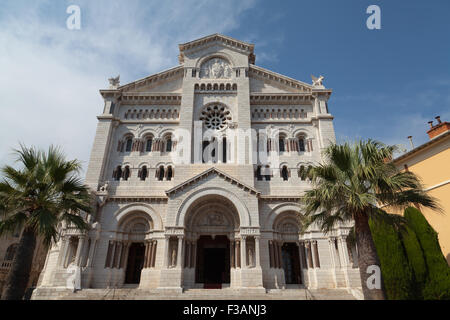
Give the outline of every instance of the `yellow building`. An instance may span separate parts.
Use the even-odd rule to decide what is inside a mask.
[[[427,131],[430,140],[393,160],[400,170],[408,170],[415,173],[421,179],[426,191],[432,196],[438,199],[440,204],[443,209],[443,214],[429,209],[420,208],[422,212],[428,221],[438,234],[440,244],[443,253],[450,266],[450,122],[441,122],[440,117],[436,117],[438,122],[435,126],[431,120],[429,123],[431,128]]]

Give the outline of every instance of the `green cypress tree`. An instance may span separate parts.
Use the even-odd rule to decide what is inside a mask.
[[[450,299],[450,269],[440,247],[437,233],[429,224],[421,212],[417,208],[409,207],[404,211],[404,216],[410,227],[415,233],[422,249],[429,275],[429,280],[424,284],[423,295],[424,299]]]
[[[414,231],[406,224],[399,234],[406,254],[407,259],[411,268],[413,272],[414,278],[413,285],[415,298],[419,299],[423,299],[422,291],[425,285],[428,280],[428,272],[423,252],[417,237]]]
[[[387,298],[390,300],[404,300],[416,298],[413,284],[414,280],[413,272],[405,254],[401,240],[397,231],[394,227],[383,220],[376,220],[370,219],[369,224],[375,245],[380,261],[382,274],[386,291]]]

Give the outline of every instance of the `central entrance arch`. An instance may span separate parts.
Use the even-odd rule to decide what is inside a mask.
[[[234,244],[235,238],[239,233],[240,222],[238,212],[235,205],[228,199],[220,195],[206,195],[196,200],[189,208],[185,217],[186,236],[188,242],[193,244],[195,251],[189,247],[187,254],[191,255],[193,263],[184,264],[192,270],[185,272],[185,279],[195,287],[212,288],[220,288],[225,284],[231,284],[232,280],[231,269],[236,267],[234,263],[236,253],[234,249]]]

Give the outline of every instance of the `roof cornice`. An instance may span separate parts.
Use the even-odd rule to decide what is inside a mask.
[[[302,90],[302,91],[311,93],[313,90],[313,86],[304,82],[291,78],[269,70],[255,65],[251,64],[249,70],[250,75],[253,75],[260,78],[274,81],[293,88]]]
[[[177,66],[160,72],[132,82],[126,84],[118,87],[117,89],[101,89],[100,92],[103,97],[106,94],[112,94],[110,93],[120,94],[126,91],[137,90],[138,88],[158,82],[166,80],[175,76],[181,76],[184,74],[184,70],[183,66]]]

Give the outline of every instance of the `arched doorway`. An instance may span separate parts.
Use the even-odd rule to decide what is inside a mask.
[[[145,249],[144,243],[140,242],[135,242],[130,245],[127,262],[125,281],[126,284],[139,284],[140,278],[144,263],[144,259]]]
[[[186,254],[190,255],[191,263],[185,264],[185,268],[191,269],[185,272],[186,277],[191,277],[191,281],[196,287],[211,288],[220,288],[225,284],[229,285],[232,281],[232,271],[236,266],[235,261],[239,253],[235,251],[234,247],[235,236],[239,231],[239,216],[235,205],[228,199],[222,196],[214,195],[207,195],[194,202],[189,208],[185,217],[186,235],[188,243],[192,243],[193,247],[189,246]]]
[[[143,212],[133,212],[126,216],[119,224],[119,231],[122,235],[123,241],[122,248],[123,246],[123,259],[114,258],[119,266],[125,267],[124,284],[140,284],[141,273],[148,258],[149,253],[147,249],[148,245],[148,236],[153,226],[153,222],[147,214]],[[120,260],[124,260],[121,264]]]
[[[284,272],[284,276],[285,284],[303,284],[300,257],[299,236],[300,228],[296,212],[284,212],[275,219],[273,227],[275,236],[281,244],[280,252],[281,254],[281,267]]]

